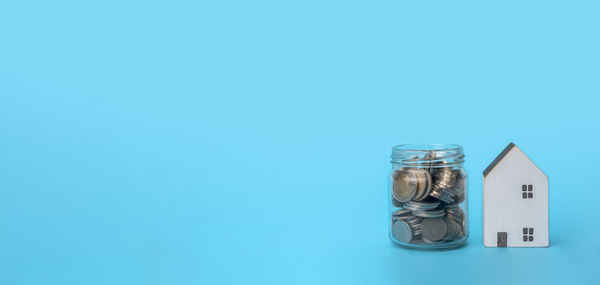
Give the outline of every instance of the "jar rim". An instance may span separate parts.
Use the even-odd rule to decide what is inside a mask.
[[[456,144],[432,144],[412,143],[407,144],[402,144],[392,147],[392,152],[399,151],[403,151],[418,152],[423,151],[421,152],[440,151],[460,151],[464,148],[460,145]]]
[[[463,163],[464,159],[463,146],[456,144],[403,144],[392,147],[391,162],[393,164],[399,164],[413,166],[430,166],[433,162],[438,166],[444,166]]]

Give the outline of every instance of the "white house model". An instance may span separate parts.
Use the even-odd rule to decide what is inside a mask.
[[[549,243],[548,201],[548,177],[515,144],[510,143],[483,172],[484,179],[483,183],[484,247],[547,247]]]

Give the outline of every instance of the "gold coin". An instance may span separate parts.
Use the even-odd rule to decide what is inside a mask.
[[[418,182],[417,177],[410,169],[401,169],[394,172],[393,185],[393,197],[397,200],[401,202],[406,202],[412,199],[415,195],[417,191]]]

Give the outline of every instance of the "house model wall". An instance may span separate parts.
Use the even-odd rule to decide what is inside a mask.
[[[489,247],[545,247],[549,246],[548,219],[548,177],[516,145],[511,142],[484,171],[483,193],[484,231],[484,246]]]

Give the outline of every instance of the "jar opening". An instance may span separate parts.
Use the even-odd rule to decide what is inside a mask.
[[[419,166],[426,165],[431,166],[432,163],[439,166],[464,163],[464,155],[462,146],[455,144],[403,144],[392,147],[391,163],[415,166]]]

